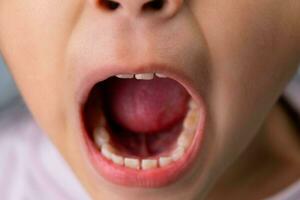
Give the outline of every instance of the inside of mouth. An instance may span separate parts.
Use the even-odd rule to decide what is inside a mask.
[[[177,140],[182,130],[184,120],[187,114],[188,108],[188,104],[191,98],[189,94],[184,87],[175,80],[168,78],[160,78],[156,77],[151,80],[123,79],[112,77],[96,84],[91,91],[83,109],[83,115],[84,123],[91,140],[93,140],[93,133],[99,126],[103,126],[109,134],[110,138],[110,143],[122,156],[144,158],[166,155],[173,150]]]

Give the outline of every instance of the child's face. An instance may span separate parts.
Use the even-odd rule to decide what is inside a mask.
[[[0,45],[1,51],[25,99],[35,118],[62,154],[92,197],[98,199],[191,199],[204,194],[228,164],[232,162],[252,139],[267,113],[295,71],[299,61],[300,9],[300,0],[187,0],[166,0],[161,9],[153,9],[160,1],[147,4],[148,0],[116,0],[120,5],[114,10],[109,10],[104,3],[98,6],[95,0],[26,0],[0,0]],[[127,161],[126,167],[114,163],[97,150],[93,142],[85,133],[91,134],[99,121],[104,106],[99,106],[99,102],[106,102],[104,117],[109,121],[114,121],[114,115],[124,118],[123,125],[133,124],[133,129],[157,130],[153,135],[137,132],[135,137],[132,132],[120,141],[118,131],[114,130],[114,147],[120,156],[143,159],[150,156],[155,160],[150,166],[162,165],[153,169],[131,169]],[[163,136],[159,122],[167,119],[164,125],[181,127],[183,121],[175,120],[187,103],[183,97],[188,89],[199,109],[192,114],[201,114],[198,119],[199,127],[194,136],[178,160],[169,151],[176,146],[176,134],[167,133]],[[183,84],[186,89],[175,87],[173,81],[166,79],[154,79],[145,84],[146,80],[139,82],[113,78],[105,82],[87,98],[90,90],[97,82],[114,75],[128,73],[133,74],[143,72],[160,72]],[[138,97],[126,96],[126,89],[122,89],[122,85],[135,94],[140,94],[141,86],[152,95],[158,90],[158,95],[150,98],[146,94]],[[167,165],[167,158],[164,163],[157,152],[169,157],[173,161]],[[147,139],[152,152],[141,151]],[[140,127],[127,120],[131,115],[129,111]],[[126,149],[124,141],[134,142],[132,146]],[[155,121],[163,112],[169,112],[159,121]],[[167,111],[157,104],[170,106]],[[149,107],[153,109],[144,112],[140,109]],[[106,88],[107,95],[103,95],[102,88]],[[145,138],[137,141],[129,137]],[[194,128],[193,122],[190,128]]]

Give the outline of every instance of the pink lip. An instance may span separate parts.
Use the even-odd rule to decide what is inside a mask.
[[[176,80],[184,86],[196,102],[200,108],[200,118],[194,140],[183,157],[179,160],[167,166],[154,169],[144,170],[136,170],[117,165],[103,157],[102,155],[91,140],[83,122],[81,118],[81,127],[85,143],[87,156],[88,156],[94,169],[103,177],[107,180],[113,183],[129,187],[139,187],[152,188],[165,186],[177,181],[189,171],[201,149],[202,140],[204,135],[205,119],[205,108],[203,100],[198,94],[188,79],[180,73],[169,69],[169,67],[160,65],[151,65],[151,67],[140,67],[134,68],[118,67],[108,68],[113,70],[103,71],[103,67],[99,73],[93,72],[86,76],[84,80],[82,80],[81,90],[78,92],[79,110],[81,110],[86,100],[91,89],[96,83],[116,74],[152,72],[158,72],[163,73]]]

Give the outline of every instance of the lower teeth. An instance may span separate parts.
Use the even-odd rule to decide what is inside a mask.
[[[177,140],[177,144],[173,151],[169,155],[165,155],[156,159],[151,158],[151,159],[140,159],[124,157],[118,154],[116,149],[114,149],[110,143],[110,137],[108,132],[105,127],[101,123],[101,127],[96,128],[93,134],[94,139],[96,146],[100,149],[102,154],[106,159],[111,160],[115,164],[129,168],[139,170],[145,170],[152,169],[160,167],[164,167],[176,161],[177,161],[183,157],[186,151],[191,144],[194,137],[199,119],[199,112],[198,108],[196,104],[193,100],[190,100],[189,106],[189,110],[184,120],[183,124],[183,128]]]

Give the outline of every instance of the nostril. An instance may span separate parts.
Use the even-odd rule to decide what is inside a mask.
[[[155,11],[160,10],[164,7],[165,3],[165,0],[152,0],[146,3],[142,6],[142,10],[153,10]]]
[[[104,8],[108,10],[112,10],[111,11],[118,9],[120,7],[120,3],[110,0],[99,0],[99,5]]]

